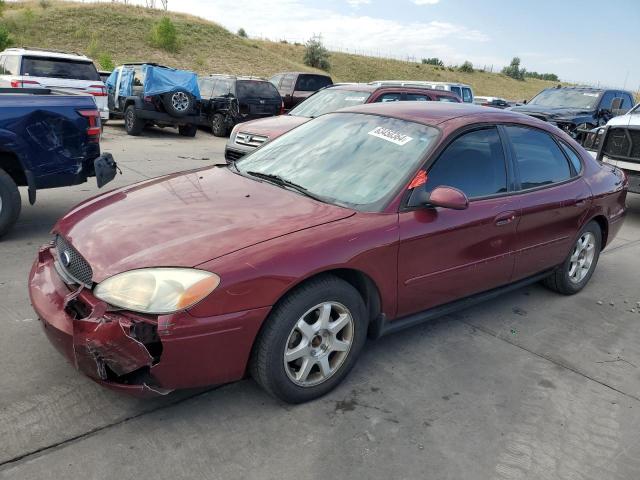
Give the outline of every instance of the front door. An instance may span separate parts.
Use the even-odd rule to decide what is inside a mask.
[[[461,211],[427,207],[400,213],[400,241],[398,265],[398,317],[417,312],[508,283],[511,278],[514,264],[513,245],[519,214],[508,194],[511,182],[502,142],[496,127],[489,127],[467,132],[457,138],[446,148],[427,173],[427,191],[439,186],[451,186],[463,191],[470,199],[468,208]]]

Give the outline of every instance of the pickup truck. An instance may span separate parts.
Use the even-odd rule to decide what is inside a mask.
[[[50,89],[33,89],[0,88],[0,177],[0,237],[8,232],[18,218],[21,210],[21,197],[18,187],[27,186],[30,205],[35,203],[37,190],[75,185],[86,182],[89,177],[96,177],[99,188],[115,178],[117,167],[111,155],[107,153],[101,155],[100,148],[101,125],[100,114],[92,97],[88,95],[52,95]]]

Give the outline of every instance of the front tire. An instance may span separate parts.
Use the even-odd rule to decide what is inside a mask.
[[[19,216],[21,209],[21,197],[17,186],[14,181],[4,170],[0,169],[0,237],[7,233],[11,227],[15,224]]]
[[[547,288],[565,295],[572,295],[582,290],[589,281],[595,270],[599,257],[602,245],[602,232],[598,222],[592,221],[585,226],[580,233],[572,249],[564,263],[552,274],[542,281]]]
[[[138,136],[142,133],[144,126],[144,121],[137,116],[134,105],[129,105],[125,111],[125,129],[127,134],[133,136]]]
[[[272,310],[255,343],[250,366],[251,375],[269,394],[289,403],[301,403],[315,399],[329,392],[343,380],[354,365],[366,341],[367,325],[366,308],[358,291],[350,284],[334,276],[326,275],[307,282],[290,293]]]

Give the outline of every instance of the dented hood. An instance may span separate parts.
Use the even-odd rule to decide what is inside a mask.
[[[300,230],[345,218],[355,214],[352,210],[319,202],[280,187],[241,176],[224,167],[211,167],[204,169],[170,175],[113,191],[82,203],[60,219],[54,228],[54,232],[65,236],[93,268],[93,282],[99,282],[114,274],[133,269],[157,266],[178,266],[191,267],[243,248]]]
[[[266,136],[271,140],[280,136],[298,126],[308,122],[311,118],[301,116],[285,115],[281,115],[262,119],[254,120],[240,124],[238,128],[238,132],[248,133]]]

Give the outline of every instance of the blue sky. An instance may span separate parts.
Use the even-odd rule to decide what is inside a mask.
[[[169,0],[169,8],[190,13],[218,22],[235,32],[241,26],[252,36],[303,41],[313,34],[322,34],[325,44],[329,47],[402,57],[410,56],[416,58],[435,56],[443,58],[446,63],[461,63],[466,59],[481,67],[493,65],[496,72],[514,56],[520,56],[523,66],[529,70],[556,73],[562,80],[623,87],[634,90],[640,90],[640,0],[581,1],[543,0],[532,1],[480,0],[183,0],[176,2]]]

